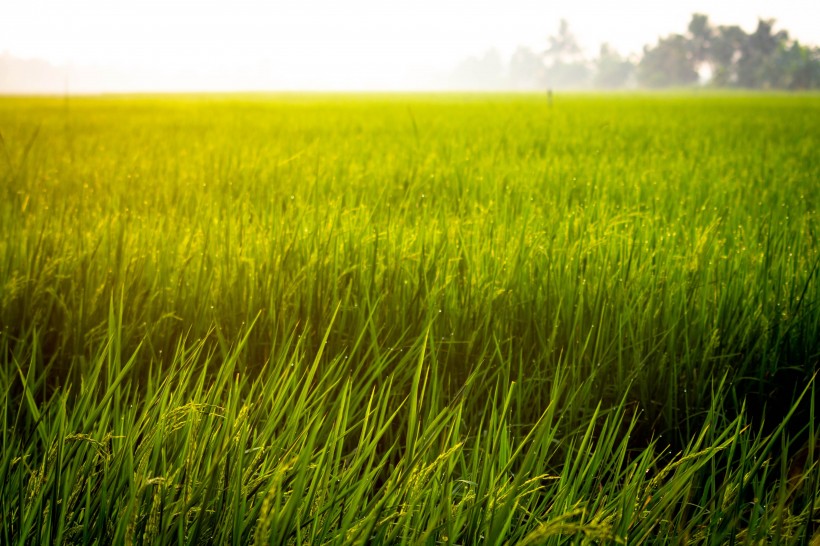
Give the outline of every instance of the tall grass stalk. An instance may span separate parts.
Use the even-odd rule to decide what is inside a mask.
[[[820,135],[817,96],[559,96],[551,109],[536,96],[286,96],[112,97],[72,99],[70,111],[57,99],[0,98],[0,424],[0,544],[204,544],[400,543],[505,544],[680,542],[804,543],[818,538],[820,480],[815,378],[820,358],[820,252],[817,216]]]

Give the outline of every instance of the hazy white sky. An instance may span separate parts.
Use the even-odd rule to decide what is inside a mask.
[[[189,88],[274,87],[381,88],[424,87],[423,77],[448,70],[461,59],[496,47],[505,58],[520,44],[540,51],[546,47],[546,37],[557,29],[559,20],[565,17],[584,48],[594,53],[602,42],[608,42],[624,53],[639,52],[644,44],[654,42],[659,35],[684,31],[692,12],[708,13],[714,23],[737,23],[751,31],[758,17],[771,17],[803,42],[820,44],[820,1],[784,0],[683,0],[673,1],[645,0],[267,0],[0,0],[0,51],[19,57],[35,57],[58,63],[105,66],[167,80]]]

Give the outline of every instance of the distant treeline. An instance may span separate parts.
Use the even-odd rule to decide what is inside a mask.
[[[520,46],[506,65],[496,51],[490,51],[481,58],[471,58],[461,63],[453,73],[452,85],[467,87],[532,89],[537,88],[574,89],[663,88],[702,85],[727,88],[804,90],[820,88],[820,48],[802,44],[791,38],[786,30],[775,30],[774,19],[760,19],[755,32],[747,33],[738,25],[714,26],[704,14],[694,14],[685,33],[666,36],[653,45],[645,46],[641,56],[624,57],[608,44],[602,44],[597,58],[586,57],[566,21],[562,21],[556,34],[549,37],[547,50],[539,53]]]
[[[706,15],[694,14],[685,32],[662,37],[656,44],[645,46],[640,54],[623,55],[608,44],[602,44],[596,57],[586,56],[566,21],[562,20],[556,33],[548,37],[546,50],[539,51],[520,46],[507,61],[497,50],[490,50],[482,56],[465,59],[448,74],[433,74],[412,88],[500,90],[679,88],[698,86],[725,88],[802,90],[820,88],[820,47],[801,44],[785,30],[775,30],[774,19],[760,19],[755,30],[749,34],[737,25],[717,26],[711,24]],[[56,66],[41,60],[16,58],[6,53],[0,55],[0,93],[78,93],[123,90],[152,90],[158,81],[163,88],[173,88],[174,81],[154,74],[102,67]],[[228,74],[223,78],[256,89],[273,89],[277,87],[272,75],[256,71],[252,73]]]

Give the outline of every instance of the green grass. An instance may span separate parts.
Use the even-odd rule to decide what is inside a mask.
[[[817,206],[820,196],[820,96],[702,95],[556,96],[551,107],[544,97],[523,95],[215,96],[0,99],[0,427],[0,544],[344,544],[665,543],[804,543],[820,539],[820,480],[816,374],[820,360],[820,248]]]

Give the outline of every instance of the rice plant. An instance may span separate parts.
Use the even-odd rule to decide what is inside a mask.
[[[0,544],[324,544],[807,543],[820,540],[820,481],[816,375],[820,358],[820,252],[817,211],[820,170],[820,100],[816,95],[587,95],[579,96],[479,95],[280,95],[0,99],[0,427]]]

